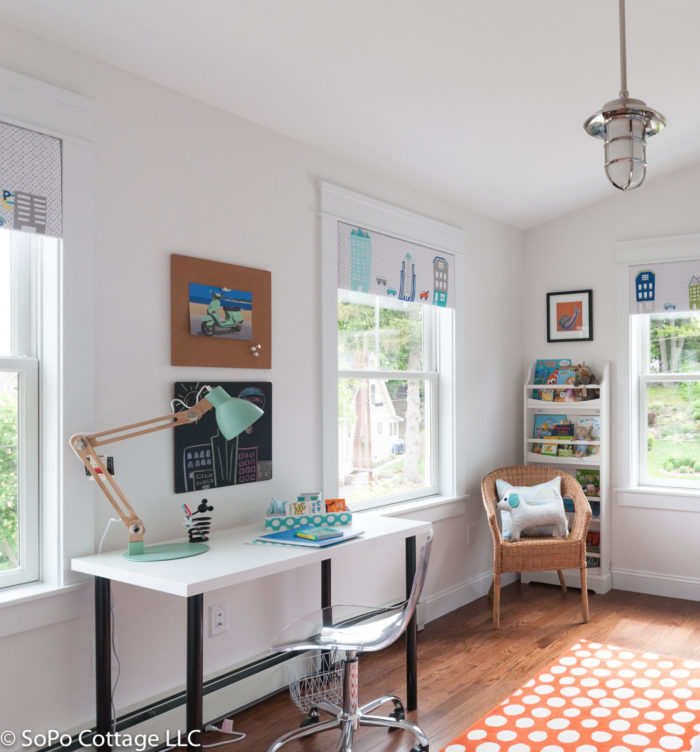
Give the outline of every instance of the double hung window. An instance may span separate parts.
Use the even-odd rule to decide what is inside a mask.
[[[321,186],[323,266],[322,279],[324,454],[323,492],[328,497],[344,497],[352,511],[426,497],[452,495],[455,486],[454,431],[455,306],[458,300],[458,256],[463,250],[464,236],[461,230],[324,182]]]

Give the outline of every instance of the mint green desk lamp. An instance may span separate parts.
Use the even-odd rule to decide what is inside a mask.
[[[123,556],[132,561],[160,561],[190,557],[204,552],[209,549],[205,543],[183,541],[185,542],[148,546],[144,546],[145,525],[129,503],[113,477],[108,472],[96,449],[103,445],[197,421],[210,410],[214,409],[218,428],[227,441],[236,437],[263,415],[263,411],[249,401],[232,397],[220,386],[213,389],[207,386],[202,389],[208,392],[192,406],[179,412],[89,435],[76,434],[70,438],[70,446],[83,463],[129,531],[128,551]]]

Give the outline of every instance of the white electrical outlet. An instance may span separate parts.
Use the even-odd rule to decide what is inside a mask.
[[[229,614],[227,601],[209,605],[209,636],[212,637],[227,633],[229,629]]]

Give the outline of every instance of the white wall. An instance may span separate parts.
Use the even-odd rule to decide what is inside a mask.
[[[98,101],[94,307],[97,339],[86,338],[82,346],[95,352],[95,425],[84,430],[109,427],[167,412],[174,380],[260,378],[273,382],[273,481],[207,493],[215,508],[215,528],[260,521],[271,496],[284,497],[320,484],[321,444],[319,279],[320,255],[316,182],[321,178],[466,229],[466,276],[462,319],[457,322],[457,492],[471,495],[461,506],[447,505],[447,518],[436,521],[435,551],[426,594],[430,618],[486,592],[491,564],[490,541],[481,508],[478,481],[489,469],[518,459],[519,436],[506,428],[518,423],[520,391],[522,236],[519,232],[263,128],[5,26],[0,26],[0,65],[92,98]],[[272,271],[272,369],[268,372],[170,367],[169,254],[173,251]],[[75,729],[93,718],[93,694],[90,592],[69,595],[76,613],[41,619],[42,604],[0,610],[8,635],[0,638],[0,661],[5,679],[0,685],[0,728]],[[117,642],[123,668],[115,703],[120,710],[184,683],[184,601],[115,585]],[[317,605],[319,573],[311,570],[303,582],[279,578],[221,593],[216,600],[230,600],[236,638],[208,640],[205,645],[205,672],[209,673],[259,654],[288,619]],[[150,542],[181,534],[181,497],[172,492],[172,437],[163,433],[113,448],[120,483],[146,521]],[[383,551],[361,572],[345,572],[334,581],[335,596],[354,600],[389,599],[401,591],[401,551]],[[111,510],[97,495],[94,537],[98,539]],[[106,547],[124,546],[125,530],[114,525]],[[474,545],[464,545],[468,525],[473,523]],[[373,573],[371,586],[363,572]]]
[[[620,473],[620,452],[628,438],[617,423],[617,406],[623,394],[615,391],[616,367],[623,343],[617,341],[615,244],[620,241],[697,233],[700,227],[696,198],[700,189],[700,165],[680,172],[648,181],[641,189],[625,195],[610,187],[610,198],[530,231],[526,232],[526,277],[527,300],[524,321],[525,364],[539,357],[570,357],[577,362],[584,360],[592,364],[607,360],[612,362],[612,453],[613,487],[627,483]],[[660,510],[621,505],[612,501],[612,587],[688,598],[700,599],[700,556],[697,542],[700,537],[700,503],[696,511]],[[547,292],[593,288],[594,338],[592,342],[547,344],[546,339],[546,318],[545,297]],[[606,180],[601,167],[600,180]],[[625,495],[634,501],[634,493]]]

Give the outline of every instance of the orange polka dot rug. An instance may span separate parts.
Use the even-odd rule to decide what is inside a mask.
[[[671,658],[651,652],[637,653],[627,649],[581,640],[550,666],[525,684],[444,748],[443,752],[700,752],[700,661]]]

